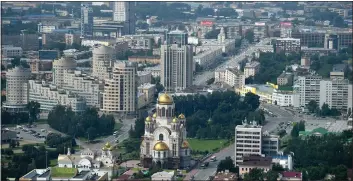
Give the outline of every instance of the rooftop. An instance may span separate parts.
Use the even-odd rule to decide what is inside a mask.
[[[293,75],[292,74],[287,72],[283,72],[278,78],[289,78]]]
[[[251,87],[256,88],[256,92],[268,93],[272,94],[274,92],[274,88],[272,86],[264,84],[247,84],[249,85],[245,85],[245,87]]]
[[[56,167],[52,167],[51,170],[51,176],[54,177],[70,177],[70,178],[74,177],[77,173],[78,172],[77,168],[66,168]]]
[[[243,162],[238,164],[241,166],[271,166],[272,162],[272,157],[264,157],[257,155],[252,155],[250,156],[243,156]]]
[[[293,178],[302,178],[302,173],[300,172],[295,172],[285,171],[281,173],[283,174],[281,175],[284,177],[291,178],[295,177]]]

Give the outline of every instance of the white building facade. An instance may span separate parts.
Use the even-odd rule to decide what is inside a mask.
[[[102,45],[98,46],[96,46],[94,47],[92,52],[93,56],[92,65],[92,76],[96,77],[101,80],[108,79],[110,78],[111,68],[113,65],[116,58],[115,50],[114,48]]]
[[[240,125],[236,126],[235,131],[235,164],[241,163],[244,155],[261,155],[262,153],[262,126],[248,125],[244,124],[246,125]]]
[[[185,116],[181,113],[177,118],[175,111],[175,105],[173,99],[170,95],[164,93],[159,96],[156,107],[156,112],[152,117],[148,116],[145,121],[145,134],[144,134],[140,149],[141,149],[140,156],[141,162],[144,167],[150,167],[155,164],[161,168],[176,169],[182,168],[186,168],[190,166],[191,156],[191,151],[189,147],[189,144],[186,139],[186,135]]]
[[[333,79],[329,80],[321,80],[320,83],[320,97],[319,106],[321,107],[324,103],[328,104],[329,108],[334,108],[338,110],[347,111],[348,109],[348,92],[353,90],[349,90],[349,80],[345,79]]]

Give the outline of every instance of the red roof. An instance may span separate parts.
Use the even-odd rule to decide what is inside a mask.
[[[282,172],[283,177],[300,178],[302,178],[302,173],[300,172],[292,172],[284,171],[286,172]]]

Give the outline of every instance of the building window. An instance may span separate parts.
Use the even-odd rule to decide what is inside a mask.
[[[160,158],[160,152],[158,150],[158,158]]]
[[[159,141],[163,141],[163,134],[160,134],[159,137]]]
[[[166,158],[166,152],[164,151],[163,153],[163,157]]]
[[[185,151],[185,155],[187,156],[188,152],[187,153],[187,148]]]

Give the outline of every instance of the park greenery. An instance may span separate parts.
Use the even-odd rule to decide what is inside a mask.
[[[267,82],[277,83],[277,78],[286,68],[286,66],[296,63],[300,63],[300,54],[295,54],[297,53],[289,54],[287,57],[283,52],[281,53],[260,53],[260,57],[259,58],[254,60],[260,62],[260,68],[259,72],[261,72],[261,74],[256,74],[253,78],[252,76],[246,80],[249,83],[264,84]]]
[[[57,159],[59,154],[65,154],[67,148],[71,148],[71,153],[76,152],[73,148],[76,144],[75,140],[68,136],[63,137],[58,134],[50,133],[47,138],[46,142],[50,148],[47,148],[43,145],[36,144],[36,145],[29,144],[23,145],[21,150],[18,150],[22,153],[14,153],[13,149],[16,149],[20,146],[18,142],[6,149],[1,149],[1,162],[2,168],[1,180],[7,180],[7,178],[14,178],[17,180],[22,176],[34,169],[43,169],[50,165],[50,160]],[[11,141],[9,144],[12,145]]]
[[[5,110],[2,110],[1,113],[2,124],[21,124],[26,123],[31,124],[37,121],[38,120],[40,105],[38,102],[34,101],[30,101],[26,106],[28,112],[24,112],[12,113]]]
[[[305,131],[305,122],[303,121],[298,122],[300,123],[295,123],[292,129],[291,134],[292,137],[297,137],[299,136],[299,132],[301,131]]]
[[[231,139],[234,135],[234,128],[236,125],[240,125],[245,118],[249,121],[255,121],[262,125],[265,119],[264,114],[261,110],[256,110],[259,106],[259,96],[248,92],[242,101],[239,95],[232,91],[228,91],[226,92],[214,92],[206,96],[204,95],[197,95],[179,96],[174,98],[176,109],[176,113],[178,114],[182,113],[186,115],[187,119],[186,127],[188,131],[187,135],[189,138],[208,139]]]
[[[72,111],[70,107],[66,107],[64,106],[58,105],[49,113],[48,118],[48,124],[53,128],[59,131],[67,134],[75,138],[77,137],[86,138],[90,141],[100,136],[112,135],[115,123],[114,117],[111,115],[106,115],[104,114],[100,116],[98,114],[98,110],[95,108],[87,108],[84,112],[80,113],[76,113]]]
[[[334,134],[330,133],[322,136],[309,136],[304,139],[297,137],[293,137],[288,141],[288,145],[285,149],[285,153],[293,152],[294,156],[295,170],[301,171],[304,175],[304,180],[323,180],[326,174],[332,174],[336,176],[336,180],[347,180],[346,172],[347,174],[347,168],[352,168],[353,150],[353,146],[352,142],[353,134],[351,130],[347,130],[340,134]]]
[[[310,113],[314,113],[315,115],[324,117],[325,116],[339,116],[341,113],[335,108],[329,108],[329,105],[325,103],[320,108],[318,104],[315,100],[312,100],[307,104],[307,108]]]

